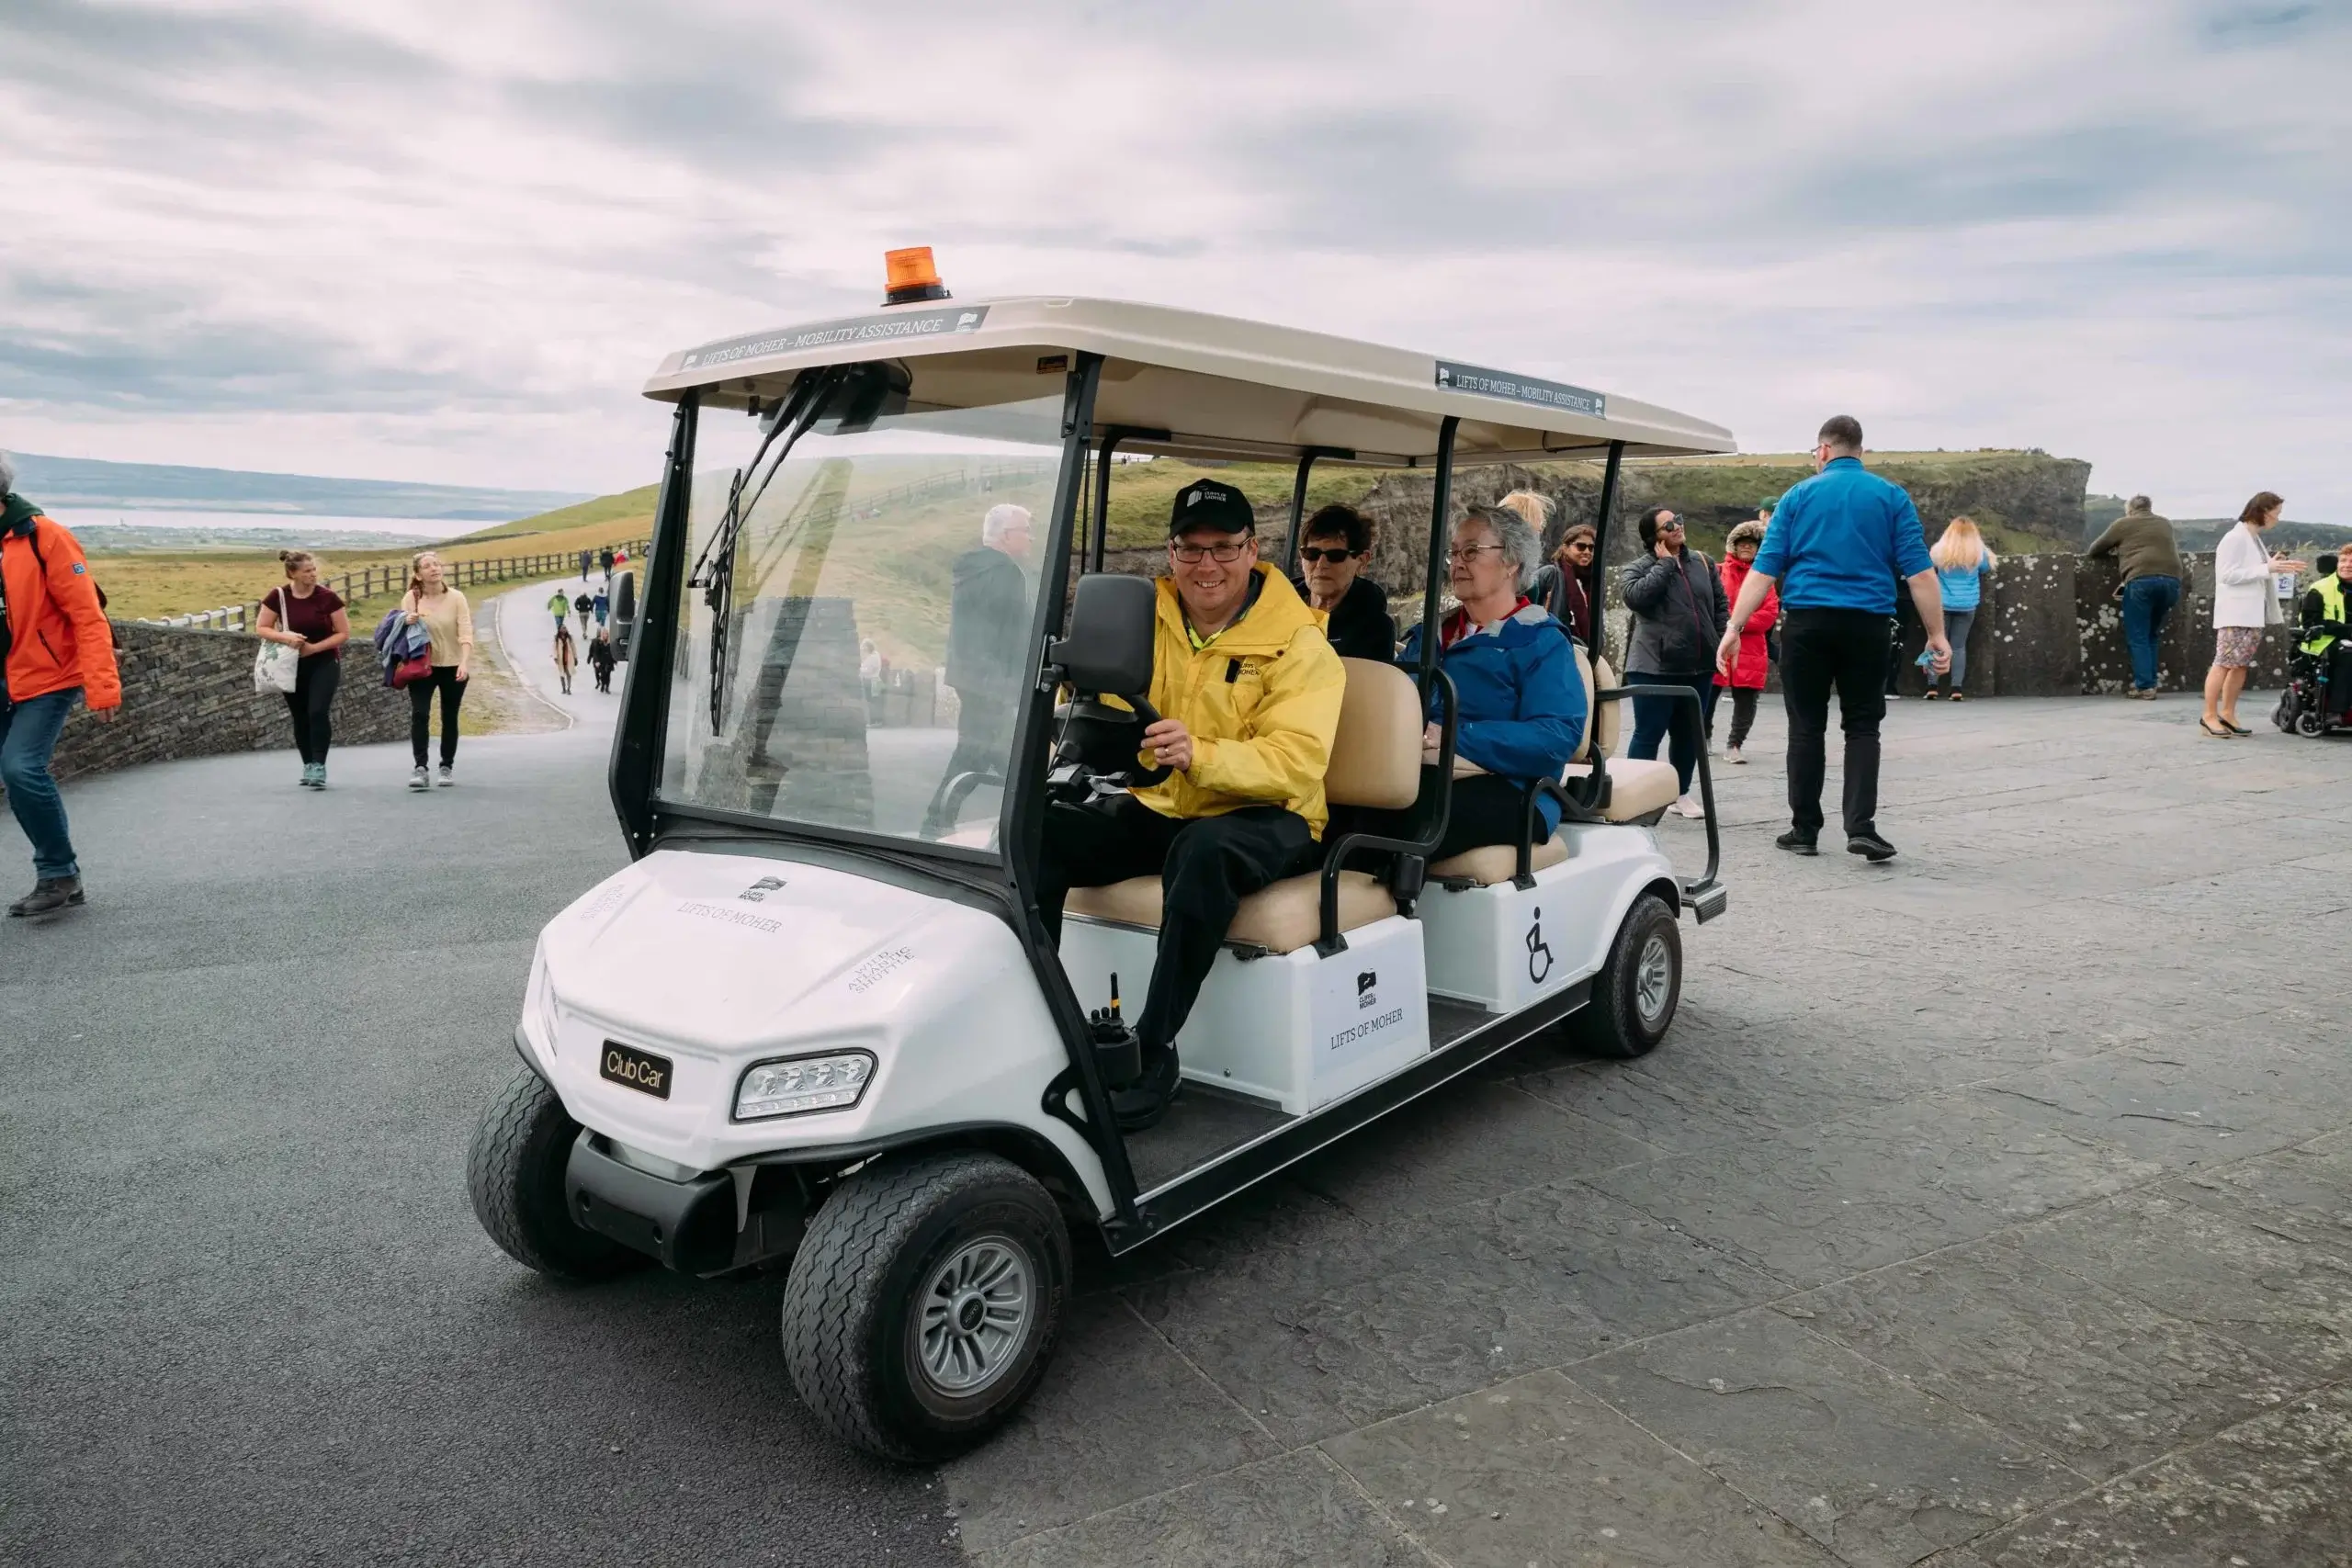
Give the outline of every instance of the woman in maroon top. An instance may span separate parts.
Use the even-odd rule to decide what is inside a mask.
[[[259,637],[297,648],[300,653],[295,691],[286,694],[298,748],[303,765],[300,784],[306,787],[325,788],[326,761],[331,736],[331,708],[339,682],[339,649],[349,637],[349,621],[343,599],[320,584],[315,557],[306,551],[281,551],[279,557],[288,581],[262,600],[256,623]]]

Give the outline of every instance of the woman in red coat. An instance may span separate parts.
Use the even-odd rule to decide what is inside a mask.
[[[1747,762],[1741,750],[1752,726],[1759,695],[1766,683],[1769,664],[1768,634],[1776,622],[1779,605],[1776,592],[1768,591],[1761,606],[1747,624],[1741,637],[1740,650],[1729,677],[1718,672],[1715,684],[1731,688],[1732,718],[1725,760],[1736,764]],[[1725,557],[1719,570],[1726,598],[1735,603],[1763,540],[1767,525],[1760,520],[1752,520],[1735,526],[1727,537]]]

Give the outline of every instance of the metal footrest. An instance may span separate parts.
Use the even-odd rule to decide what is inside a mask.
[[[1728,890],[1718,881],[1685,881],[1682,891],[1685,906],[1694,914],[1698,923],[1702,924],[1724,913],[1728,904]]]

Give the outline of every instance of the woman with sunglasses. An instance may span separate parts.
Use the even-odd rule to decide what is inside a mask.
[[[1729,615],[1729,604],[1712,563],[1702,553],[1687,548],[1682,520],[1670,509],[1657,506],[1642,514],[1638,531],[1645,553],[1625,570],[1623,597],[1634,620],[1626,661],[1626,684],[1689,687],[1700,693],[1702,710],[1696,713],[1679,697],[1634,697],[1635,728],[1627,756],[1654,761],[1661,739],[1670,737],[1669,754],[1678,776],[1680,795],[1673,809],[1685,818],[1703,818],[1705,808],[1691,793],[1693,778],[1713,714],[1716,651]]]
[[[1312,608],[1324,615],[1327,638],[1340,656],[1388,662],[1395,657],[1396,636],[1385,590],[1367,573],[1373,547],[1371,523],[1353,508],[1338,502],[1319,509],[1305,525],[1301,575],[1293,585]]]
[[[1591,525],[1570,525],[1549,562],[1538,571],[1529,592],[1531,601],[1550,611],[1581,644],[1589,642],[1593,623],[1588,579],[1594,567],[1596,534]],[[1510,507],[1517,495],[1533,492],[1516,492],[1499,503]]]

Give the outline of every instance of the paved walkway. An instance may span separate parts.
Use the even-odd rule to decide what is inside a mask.
[[[2190,702],[1900,703],[1890,719],[1883,827],[1905,852],[1889,865],[1781,854],[1781,723],[1769,707],[1751,766],[1722,769],[1732,913],[1686,938],[1694,969],[1675,1033],[1640,1065],[1576,1063],[1537,1044],[1097,1278],[1050,1382],[1016,1430],[947,1472],[967,1548],[986,1564],[2323,1564],[2352,1558],[2352,1065],[2338,984],[2352,883],[2352,748],[2261,733],[2237,743],[2199,738]]]
[[[401,747],[338,751],[334,791],[297,791],[290,753],[209,760],[89,780],[68,792],[95,902],[64,921],[0,930],[0,1561],[32,1563],[548,1562],[1502,1564],[2319,1564],[2352,1560],[2352,1059],[2333,975],[2352,890],[2352,748],[2278,737],[2202,740],[2178,700],[1900,704],[1891,721],[1884,829],[1905,852],[1890,866],[1778,855],[1779,720],[1768,711],[1752,767],[1723,770],[1733,912],[1687,937],[1695,970],[1674,1036],[1640,1065],[1577,1063],[1539,1043],[1116,1266],[1095,1259],[1055,1372],[1012,1430],[937,1476],[864,1462],[830,1441],[792,1399],[775,1343],[778,1277],[705,1284],[650,1273],[586,1292],[556,1289],[514,1267],[478,1231],[462,1195],[462,1155],[480,1105],[513,1070],[507,1043],[537,927],[620,861],[597,729],[465,741],[458,789],[410,795]],[[24,843],[0,817],[0,869],[22,873]]]

